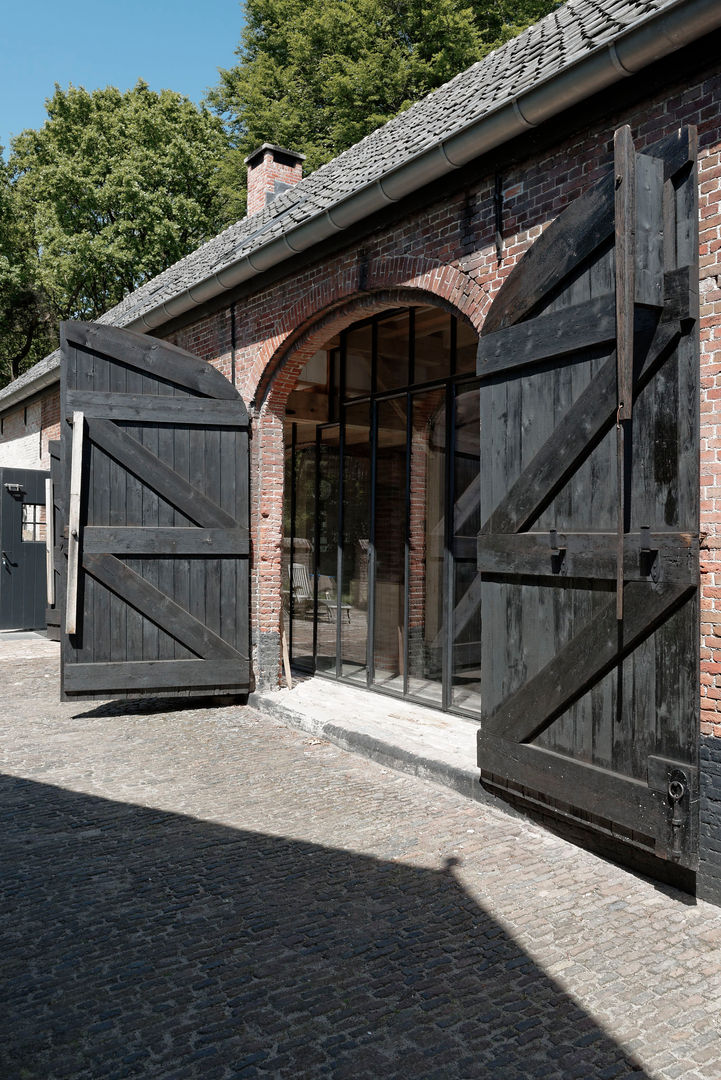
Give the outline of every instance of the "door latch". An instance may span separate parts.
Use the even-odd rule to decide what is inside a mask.
[[[559,546],[558,539],[558,533],[556,529],[550,529],[549,535],[551,552],[552,574],[561,574],[565,571],[566,546]]]
[[[640,529],[640,569],[642,574],[651,578],[654,583],[657,583],[659,579],[659,549],[651,547],[650,526],[642,526]]]
[[[688,781],[683,771],[676,769],[670,775],[668,785],[668,796],[670,803],[671,815],[670,819],[672,839],[672,843],[670,855],[672,859],[676,860],[682,855],[682,831],[687,822],[688,812],[684,798],[688,790]]]

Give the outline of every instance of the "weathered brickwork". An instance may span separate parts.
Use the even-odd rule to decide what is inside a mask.
[[[0,432],[0,467],[26,468],[39,470],[49,468],[48,459],[45,453],[45,442],[41,441],[42,419],[41,401],[37,400],[27,405],[23,405],[5,414],[2,418],[2,424]]]
[[[42,464],[42,469],[49,469],[50,465],[49,449],[48,444],[50,440],[56,440],[60,438],[60,405],[59,390],[55,387],[50,393],[44,396],[41,400]]]
[[[264,289],[238,303],[236,313],[236,385],[253,410],[252,516],[253,540],[253,622],[259,635],[277,638],[281,616],[281,545],[283,486],[283,423],[285,403],[306,360],[341,328],[373,312],[399,304],[440,302],[479,328],[501,283],[543,228],[575,197],[595,181],[612,160],[613,130],[629,122],[639,150],[686,123],[699,129],[702,474],[701,481],[701,529],[705,536],[702,565],[701,722],[703,733],[721,736],[721,469],[721,432],[717,403],[721,396],[721,79],[716,73],[667,97],[659,97],[607,118],[605,124],[568,139],[551,152],[528,159],[503,175],[503,260],[497,261],[494,230],[493,177],[480,175],[478,182],[344,250]],[[224,310],[172,335],[172,340],[229,372],[229,312]],[[265,678],[278,678],[280,659],[276,652]]]
[[[268,199],[272,199],[278,191],[296,183],[302,178],[302,156],[293,154],[288,154],[275,148],[267,147],[246,159],[248,163],[248,192],[247,211],[249,215],[262,210]]]

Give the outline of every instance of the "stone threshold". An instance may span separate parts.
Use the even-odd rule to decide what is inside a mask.
[[[498,806],[498,801],[481,787],[476,762],[476,732],[479,725],[472,720],[321,677],[307,677],[295,681],[292,689],[257,691],[249,695],[248,704],[283,723],[326,740],[346,750],[360,754],[383,765],[450,788],[468,798]]]

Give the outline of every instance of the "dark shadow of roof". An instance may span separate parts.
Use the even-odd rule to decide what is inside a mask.
[[[5,825],[2,843],[2,1023],[0,1033],[0,1075],[6,1080],[222,1077],[387,1077],[602,1078],[645,1077],[643,1070],[569,997],[459,885],[450,860],[444,870],[425,869],[288,839],[233,829],[176,814],[111,801],[21,779],[1,777],[0,798]]]

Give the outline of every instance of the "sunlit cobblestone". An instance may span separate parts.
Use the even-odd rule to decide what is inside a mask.
[[[602,861],[521,819],[388,769],[240,707],[215,708],[57,702],[55,647],[38,640],[0,644],[4,686],[1,717],[2,896],[0,1077],[8,1080],[279,1077],[491,1077],[505,1080],[648,1077],[717,1080],[720,1076],[721,912]]]

